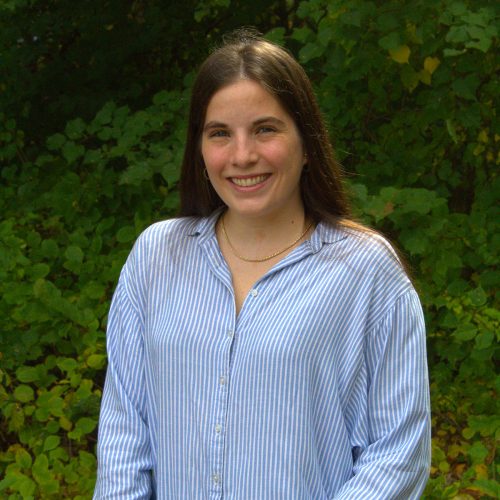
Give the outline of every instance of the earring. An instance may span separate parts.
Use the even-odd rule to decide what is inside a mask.
[[[307,153],[304,153],[303,159],[304,161],[302,172],[303,173],[307,173],[309,172],[308,157]]]

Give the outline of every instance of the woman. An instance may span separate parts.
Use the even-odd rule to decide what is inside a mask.
[[[299,64],[283,49],[260,38],[242,33],[206,59],[194,84],[181,180],[181,217],[153,225],[141,235],[123,269],[113,300],[108,325],[108,369],[99,426],[97,498],[123,498],[348,499],[417,499],[425,486],[429,468],[430,424],[424,324],[418,297],[391,247],[382,237],[350,220],[339,171],[309,81]]]

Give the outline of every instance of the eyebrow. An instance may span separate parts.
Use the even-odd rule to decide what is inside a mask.
[[[283,121],[276,117],[272,116],[266,116],[260,118],[256,120],[252,123],[253,126],[257,126],[266,123],[273,123],[279,126],[284,126],[285,124]],[[224,128],[228,126],[225,123],[217,121],[211,121],[206,123],[203,129],[204,131],[217,128]]]
[[[259,125],[263,123],[273,123],[280,126],[284,126],[285,124],[283,121],[276,117],[272,116],[267,116],[269,117],[264,117],[260,118],[253,123],[255,127],[255,125]]]

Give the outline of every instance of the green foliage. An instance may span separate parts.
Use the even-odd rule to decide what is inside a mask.
[[[184,132],[186,94],[162,91],[156,95],[152,106],[135,113],[109,102],[89,124],[79,119],[70,121],[63,132],[48,137],[45,148],[34,160],[21,162],[11,153],[2,168],[3,188],[0,204],[4,216],[0,226],[0,312],[9,320],[2,325],[0,385],[1,433],[5,451],[0,453],[0,491],[14,498],[67,498],[88,497],[93,489],[95,469],[95,433],[105,365],[104,330],[110,295],[121,267],[133,241],[141,230],[160,213],[171,216],[178,203],[175,188]],[[2,146],[2,151],[9,148],[10,142]]]
[[[500,276],[496,267],[500,245],[498,200],[500,185],[498,175],[500,131],[495,106],[498,95],[493,76],[498,67],[497,46],[499,7],[495,2],[409,2],[391,1],[380,3],[360,0],[353,2],[313,0],[301,3],[298,14],[306,22],[292,31],[291,42],[296,41],[300,59],[315,78],[318,95],[332,130],[339,157],[348,174],[357,216],[396,239],[412,265],[427,315],[434,431],[432,476],[425,498],[498,498],[495,463],[499,424],[497,403],[498,379],[495,368],[500,328],[498,293]]]
[[[495,455],[500,426],[496,401],[499,381],[495,369],[499,331],[498,290],[499,211],[496,202],[500,189],[498,175],[500,131],[495,107],[499,9],[497,2],[448,0],[433,2],[315,0],[270,3],[211,0],[175,9],[180,21],[172,25],[159,2],[134,2],[126,9],[115,2],[74,3],[18,0],[0,4],[0,26],[13,19],[0,36],[6,63],[17,68],[2,85],[18,82],[17,94],[0,87],[0,100],[9,114],[0,114],[0,318],[0,496],[11,499],[40,498],[90,498],[94,483],[96,427],[105,366],[105,325],[109,301],[122,264],[139,232],[153,221],[174,215],[178,205],[177,184],[185,131],[185,118],[194,63],[203,57],[211,40],[253,15],[261,29],[296,53],[313,80],[352,194],[356,215],[398,241],[414,272],[427,316],[433,421],[433,472],[424,498],[498,498]],[[14,42],[27,15],[32,16],[31,28],[48,35],[37,45]],[[64,98],[68,82],[56,76],[73,65],[79,86],[72,94],[74,103]],[[116,75],[106,67],[126,68],[121,85],[112,91]],[[44,107],[37,111],[28,103],[38,93],[44,96]],[[41,126],[40,110],[52,116],[48,129]],[[10,111],[16,107],[25,111],[14,120]],[[89,16],[90,4],[103,15]],[[207,37],[200,35],[200,24],[205,22]],[[77,69],[89,67],[88,77]],[[139,65],[141,49],[147,54]],[[143,28],[147,19],[152,33]],[[29,82],[27,70],[36,76]]]
[[[174,90],[181,88],[184,76],[206,55],[207,46],[214,44],[220,33],[242,25],[257,24],[264,30],[271,28],[282,18],[285,23],[287,12],[286,2],[278,0],[188,0],[181,3],[161,0],[135,0],[129,3],[118,0],[87,0],[83,2],[64,0],[5,0],[0,3],[0,49],[3,79],[0,83],[0,108],[11,116],[17,116],[21,129],[29,133],[31,142],[43,140],[46,133],[60,131],[68,120],[79,116],[88,122],[107,101],[114,100],[127,103],[132,109],[141,109],[147,106],[152,96],[163,89]],[[69,159],[77,152],[68,145]]]

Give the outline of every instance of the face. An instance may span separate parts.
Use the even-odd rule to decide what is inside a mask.
[[[305,159],[301,138],[294,121],[277,100],[258,83],[251,80],[240,80],[221,89],[214,94],[208,105],[201,142],[201,151],[211,184],[228,208],[230,216],[251,217],[299,217],[303,212],[300,190],[300,178]]]

